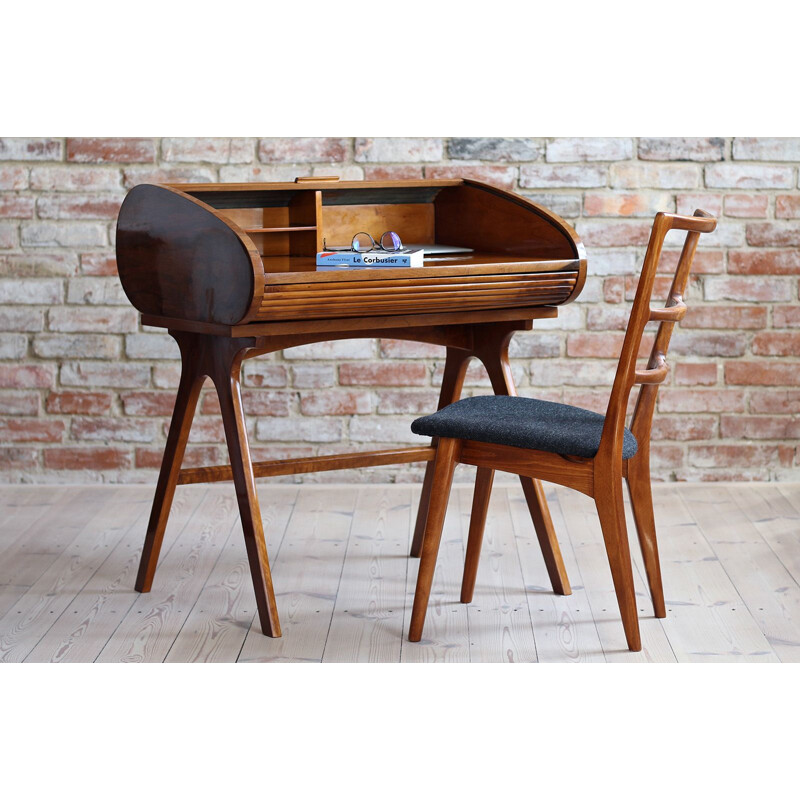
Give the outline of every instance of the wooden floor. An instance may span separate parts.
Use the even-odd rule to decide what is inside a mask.
[[[458,600],[471,495],[470,488],[456,488],[451,499],[423,642],[414,645],[405,640],[418,562],[407,557],[420,488],[405,486],[298,486],[262,484],[260,494],[283,632],[281,640],[260,635],[233,490],[229,484],[179,487],[153,589],[143,596],[132,590],[153,489],[141,486],[69,487],[0,486],[0,660],[10,662],[321,662],[627,662],[800,662],[800,484],[656,484],[655,499],[668,611],[666,620],[655,620],[646,591],[638,546],[633,546],[644,650],[635,654],[627,651],[593,502],[577,493],[548,486],[548,497],[574,593],[566,598],[553,595],[519,486],[497,486],[493,494],[474,602],[463,606]]]

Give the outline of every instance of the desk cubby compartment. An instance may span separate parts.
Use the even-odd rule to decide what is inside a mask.
[[[587,266],[583,247],[573,228],[550,211],[512,193],[474,181],[458,179],[438,181],[354,182],[310,181],[296,183],[139,185],[130,191],[120,210],[117,233],[118,273],[129,299],[142,313],[160,318],[228,326],[281,321],[429,313],[566,304],[581,291]],[[315,256],[324,243],[344,244],[359,230],[376,236],[393,229],[408,243],[436,243],[471,248],[472,253],[428,258],[421,268],[316,271]]]

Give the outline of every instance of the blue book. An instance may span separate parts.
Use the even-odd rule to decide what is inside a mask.
[[[380,268],[423,267],[424,250],[420,249],[407,249],[397,252],[373,251],[361,253],[350,251],[326,251],[318,252],[316,256],[316,264],[319,270],[332,269],[359,269]]]

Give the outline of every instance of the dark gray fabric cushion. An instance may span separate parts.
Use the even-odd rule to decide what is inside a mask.
[[[530,398],[502,396],[478,396],[461,400],[431,415],[419,418],[412,423],[412,432],[422,435],[464,439],[540,450],[565,455],[593,457],[598,451],[605,416],[582,408]],[[637,451],[638,445],[634,436],[626,427],[623,442],[623,459],[631,458]]]

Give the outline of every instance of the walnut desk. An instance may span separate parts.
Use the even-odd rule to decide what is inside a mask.
[[[377,336],[444,345],[447,353],[439,408],[458,400],[469,360],[475,356],[485,364],[495,393],[515,394],[507,348],[515,330],[530,330],[535,319],[557,317],[557,306],[573,300],[582,289],[586,272],[585,251],[574,230],[552,212],[510,192],[469,180],[353,182],[314,178],[292,183],[141,185],[129,191],[119,213],[116,244],[120,281],[145,325],[166,327],[181,348],[182,372],[136,583],[138,592],[150,591],[176,485],[234,480],[262,631],[269,636],[281,636],[255,482],[258,477],[428,461],[411,555],[419,555],[429,502],[435,445],[252,463],[242,408],[240,373],[243,360],[297,345],[329,340]],[[366,231],[377,237],[387,230],[396,230],[405,242],[436,243],[472,248],[471,253],[427,259],[423,268],[390,268],[316,272],[315,255],[324,242],[349,242],[355,232]],[[199,394],[206,377],[212,380],[218,396],[231,465],[180,468]],[[563,565],[549,544],[555,537],[540,483],[521,479],[555,592],[570,593]]]

